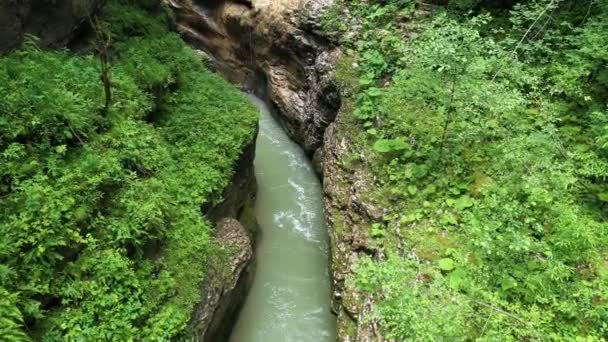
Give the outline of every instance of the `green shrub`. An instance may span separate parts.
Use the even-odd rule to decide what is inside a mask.
[[[385,250],[387,261],[362,260],[355,279],[360,289],[380,299],[375,312],[388,337],[398,340],[600,340],[608,334],[608,256],[605,206],[606,196],[606,101],[601,65],[605,65],[604,37],[608,36],[605,6],[599,3],[521,2],[498,27],[491,15],[467,16],[445,10],[427,19],[408,17],[402,8],[391,2],[386,6],[358,3],[343,3],[350,11],[332,10],[359,30],[342,29],[342,39],[358,67],[359,83],[353,89],[352,101],[357,103],[352,113],[359,136],[356,154],[374,156],[367,162],[376,181],[373,197],[387,210],[380,233],[376,222],[369,232]],[[551,25],[552,20],[560,20],[561,25]],[[524,35],[530,26],[531,36]]]
[[[229,184],[234,165],[244,146],[252,142],[258,114],[240,93],[204,68],[194,52],[185,45],[177,34],[168,32],[165,17],[157,6],[138,7],[113,1],[109,3],[100,21],[100,26],[112,28],[113,43],[111,73],[113,97],[109,111],[104,111],[104,98],[97,58],[91,55],[76,56],[66,51],[43,51],[30,44],[0,60],[0,248],[1,335],[16,341],[26,339],[24,323],[31,338],[38,340],[169,340],[183,334],[194,306],[201,298],[200,288],[209,254],[221,253],[210,237],[211,226],[203,217],[200,208]]]

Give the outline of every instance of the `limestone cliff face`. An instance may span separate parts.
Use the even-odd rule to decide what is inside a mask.
[[[323,171],[323,183],[325,195],[324,204],[330,239],[332,288],[333,292],[332,309],[337,315],[337,340],[341,342],[370,342],[385,341],[379,326],[370,314],[374,307],[376,298],[372,295],[363,294],[355,286],[355,269],[358,260],[364,256],[380,259],[384,257],[382,251],[370,235],[370,223],[381,221],[384,209],[375,205],[368,195],[373,185],[373,180],[368,170],[366,156],[358,154],[343,118],[351,114],[347,111],[340,111],[335,122],[330,125],[325,133]]]
[[[197,305],[191,318],[187,340],[209,342],[223,341],[229,338],[232,326],[245,299],[251,283],[254,265],[253,243],[257,225],[254,212],[256,185],[253,163],[255,152],[255,138],[243,151],[235,166],[235,172],[229,186],[217,197],[222,199],[218,204],[203,208],[208,219],[215,223],[214,239],[226,252],[225,256],[210,261],[204,282],[201,286],[202,301]]]
[[[39,37],[41,46],[60,47],[68,43],[83,22],[104,4],[104,0],[1,0],[0,4],[0,54],[7,52],[19,46],[27,33]]]
[[[332,75],[333,66],[339,52],[320,34],[318,20],[322,10],[330,4],[332,0],[260,0],[253,3],[247,1],[221,0],[210,1],[196,0],[165,0],[175,14],[177,29],[192,46],[205,52],[219,71],[229,80],[255,90],[258,94],[268,99],[277,111],[289,135],[311,154],[322,145],[323,133],[328,124],[334,119],[340,104],[339,94]]]

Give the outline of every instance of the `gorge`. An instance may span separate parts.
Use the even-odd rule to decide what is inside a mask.
[[[230,338],[231,342],[300,341],[335,341],[335,319],[330,311],[330,284],[328,264],[328,239],[322,205],[322,188],[310,162],[300,147],[290,140],[263,101],[251,96],[251,100],[261,112],[259,135],[257,141],[255,166],[258,189],[256,201],[256,211],[259,230],[256,246],[256,268],[251,288]]]
[[[0,339],[11,341],[108,340],[277,341],[554,340],[603,341],[608,334],[608,213],[608,147],[608,54],[608,3],[596,0],[360,0],[25,0],[0,3]]]
[[[255,1],[251,3],[236,1],[222,1],[203,3],[186,0],[173,0],[168,3],[176,14],[177,29],[191,46],[202,50],[211,64],[230,81],[248,88],[267,99],[288,135],[301,146],[313,160],[318,174],[322,177],[325,195],[323,199],[330,237],[330,274],[332,281],[332,310],[338,317],[338,341],[357,339],[363,340],[376,338],[370,320],[357,329],[357,317],[363,309],[363,300],[354,288],[345,291],[345,280],[351,273],[359,255],[366,255],[373,242],[366,229],[369,221],[382,214],[363,199],[367,175],[364,168],[354,174],[346,173],[341,164],[350,154],[348,138],[339,136],[336,128],[325,134],[326,128],[335,120],[341,105],[341,97],[335,77],[335,70],[341,50],[321,31],[320,22],[323,12],[333,2],[324,0],[306,1]],[[367,299],[368,309],[371,302]]]

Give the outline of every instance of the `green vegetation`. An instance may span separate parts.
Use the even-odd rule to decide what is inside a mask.
[[[221,252],[210,237],[211,226],[202,215],[200,206],[216,197],[231,179],[233,165],[243,147],[252,141],[258,114],[237,91],[204,68],[194,51],[186,47],[177,34],[168,32],[168,17],[157,4],[111,1],[97,21],[96,29],[104,32],[100,37],[111,37],[110,55],[111,102],[106,110],[100,63],[95,54],[76,55],[67,51],[43,51],[30,41],[18,51],[0,59],[0,337],[12,341],[32,339],[48,341],[167,340],[183,334],[194,306],[200,299],[199,288],[209,256]]]
[[[351,69],[338,76],[345,86],[354,119],[345,121],[359,132],[359,149],[371,156],[377,187],[375,197],[388,212],[382,221],[370,223],[370,234],[382,247],[387,260],[365,259],[359,264],[356,285],[363,291],[375,293],[380,300],[374,315],[382,322],[386,335],[397,340],[604,340],[608,335],[608,227],[606,220],[608,161],[608,4],[604,1],[520,1],[511,8],[491,6],[493,2],[454,1],[446,8],[429,6],[416,1],[394,0],[382,5],[356,1],[337,4],[325,17],[326,30],[333,32],[347,50],[344,62],[358,69],[354,76]]]

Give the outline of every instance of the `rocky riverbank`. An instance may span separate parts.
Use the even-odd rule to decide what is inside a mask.
[[[188,0],[169,0],[169,4],[176,14],[176,27],[191,45],[203,51],[207,59],[230,81],[255,90],[272,104],[290,137],[304,147],[312,157],[324,183],[326,219],[328,223],[331,247],[332,307],[338,318],[338,341],[377,341],[382,339],[375,323],[365,317],[373,305],[373,298],[365,297],[358,293],[351,282],[357,260],[360,255],[378,255],[367,228],[370,221],[380,219],[382,210],[371,205],[364,199],[367,186],[371,183],[364,164],[348,163],[353,152],[346,127],[337,117],[341,102],[340,90],[335,79],[335,70],[341,53],[339,47],[332,45],[320,30],[320,17],[331,1],[313,0],[256,1],[252,4],[244,1],[217,1],[201,4]]]
[[[193,341],[222,341],[228,339],[233,325],[244,302],[251,283],[255,262],[253,250],[257,224],[254,212],[255,197],[257,188],[253,164],[255,153],[255,139],[244,149],[240,158],[235,165],[235,172],[229,185],[219,197],[221,201],[217,204],[208,208],[202,208],[206,215],[216,226],[214,237],[218,246],[227,252],[224,258],[220,258],[211,261],[206,278],[200,288],[204,299],[195,309],[190,324],[190,336]]]
[[[384,212],[383,208],[376,206],[368,196],[372,189],[373,182],[367,168],[365,156],[357,153],[351,136],[348,131],[345,117],[352,114],[347,111],[341,111],[334,122],[326,129],[324,144],[323,181],[325,197],[324,202],[326,218],[328,226],[331,246],[331,270],[333,294],[332,309],[337,315],[337,341],[384,341],[376,322],[368,316],[374,306],[374,296],[366,296],[358,291],[354,284],[355,266],[361,256],[383,257],[381,250],[370,235],[370,223],[381,220]]]

